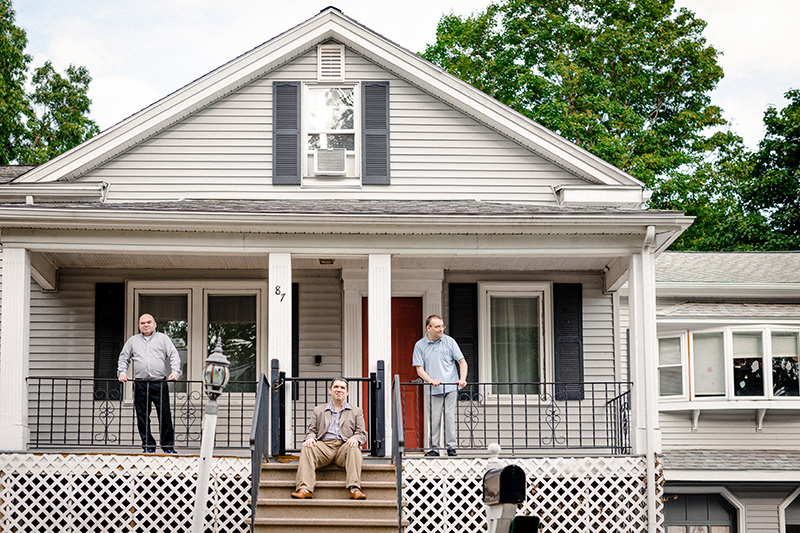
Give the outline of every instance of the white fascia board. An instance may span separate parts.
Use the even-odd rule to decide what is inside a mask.
[[[800,470],[681,470],[665,468],[663,470],[664,477],[667,482],[707,482],[712,479],[715,482],[796,482],[800,481]]]
[[[642,187],[634,186],[617,186],[613,185],[601,186],[566,186],[562,185],[554,188],[557,200],[560,205],[568,207],[583,206],[606,206],[624,208],[642,208],[646,200],[646,192]]]
[[[90,202],[105,201],[108,187],[107,182],[83,183],[79,184],[65,183],[41,183],[37,182],[23,185],[13,184],[0,186],[0,201],[7,202],[13,202],[17,201],[33,203],[38,200],[70,201],[80,200]]]
[[[656,282],[656,292],[658,297],[667,297],[718,298],[722,299],[729,298],[738,300],[744,298],[795,298],[800,296],[800,283],[693,283],[671,282]]]
[[[157,102],[140,112],[73,149],[23,175],[18,182],[52,181],[70,179],[98,165],[223,96],[261,76],[312,48],[318,43],[330,39],[339,41],[391,72],[460,110],[545,158],[593,183],[642,187],[644,183],[566,140],[445,71],[344,16],[335,9],[327,9],[317,16],[289,30]]]

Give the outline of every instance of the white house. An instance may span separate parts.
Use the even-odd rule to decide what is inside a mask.
[[[0,189],[0,241],[2,245],[2,326],[0,330],[0,446],[6,483],[1,520],[43,532],[53,513],[76,529],[117,524],[126,512],[155,531],[180,526],[184,510],[130,503],[125,483],[130,469],[170,474],[149,488],[174,502],[186,502],[186,485],[175,485],[195,463],[202,364],[217,335],[225,341],[238,387],[232,390],[218,448],[247,449],[256,376],[271,373],[272,360],[292,383],[287,403],[300,408],[286,417],[280,444],[292,451],[314,381],[341,375],[367,378],[383,365],[387,378],[398,374],[410,399],[417,394],[409,348],[423,333],[425,316],[439,313],[467,356],[472,386],[459,405],[459,458],[426,461],[424,400],[406,407],[406,477],[450,479],[452,491],[477,499],[487,443],[496,440],[527,470],[534,493],[522,511],[541,515],[547,531],[660,531],[663,527],[659,423],[666,426],[665,400],[658,397],[659,353],[656,320],[655,260],[693,220],[680,213],[648,210],[643,184],[330,7],[49,162],[21,173],[5,168]],[[179,458],[141,456],[131,420],[130,391],[116,388],[115,358],[141,312],[151,312],[173,338],[182,355],[186,381],[174,389]],[[482,514],[451,505],[447,488],[436,494],[443,505],[437,512],[414,504],[435,497],[406,489],[408,531],[442,531],[443,523],[480,528]],[[242,498],[217,514],[228,517],[247,512],[248,464],[233,457],[221,466],[220,486],[236,478]],[[9,507],[11,490],[32,494],[30,501],[53,500],[65,510],[51,513]],[[377,455],[388,454],[393,422],[388,415],[378,421],[385,439]],[[392,392],[388,385],[379,390],[388,407]],[[108,481],[91,487],[89,471]],[[83,512],[87,499],[104,511]],[[223,526],[230,532],[244,527],[244,521]],[[47,489],[58,478],[62,493]],[[372,409],[365,393],[356,400]],[[628,283],[624,306],[619,289]]]

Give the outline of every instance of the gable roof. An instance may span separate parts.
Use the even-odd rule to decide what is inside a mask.
[[[800,252],[668,252],[658,257],[656,265],[656,283],[671,283],[690,284],[713,283],[765,284],[800,284]]]
[[[312,49],[318,44],[330,40],[338,41],[371,61],[561,167],[594,184],[621,186],[643,187],[642,183],[623,171],[584,150],[434,65],[349,18],[336,8],[328,7],[313,17],[224,65],[69,151],[15,179],[14,183],[64,181],[72,180],[228,94]]]

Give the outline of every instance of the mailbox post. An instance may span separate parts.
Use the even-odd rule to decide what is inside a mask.
[[[502,467],[498,459],[500,447],[494,443],[489,446],[489,451],[492,456],[487,465],[487,470],[483,479],[483,495],[487,511],[488,533],[535,533],[539,529],[538,517],[518,517],[526,520],[519,520],[515,518],[517,507],[525,501],[527,493],[527,483],[525,474],[522,468],[516,465],[510,465]]]

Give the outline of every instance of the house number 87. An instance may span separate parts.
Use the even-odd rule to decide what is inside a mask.
[[[276,285],[275,288],[275,295],[281,296],[280,297],[280,302],[283,302],[286,295],[286,293],[282,292],[281,293],[281,289],[280,285]]]

